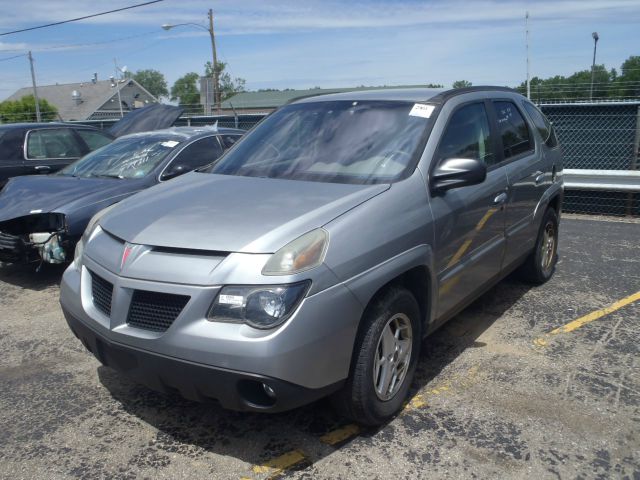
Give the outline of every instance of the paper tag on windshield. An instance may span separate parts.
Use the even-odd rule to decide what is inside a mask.
[[[165,147],[172,148],[176,146],[179,142],[171,140],[172,141],[168,141],[162,142],[162,144],[161,145]]]
[[[413,107],[409,113],[410,116],[416,116],[424,118],[430,118],[431,115],[435,108],[434,106],[415,103]]]

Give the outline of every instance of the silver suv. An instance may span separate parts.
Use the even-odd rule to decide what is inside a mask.
[[[400,409],[413,379],[422,339],[517,267],[528,280],[541,284],[552,276],[557,260],[558,220],[563,196],[561,152],[549,121],[526,98],[508,89],[485,87],[445,91],[425,89],[370,91],[334,94],[302,99],[277,110],[237,143],[213,166],[148,189],[93,217],[61,284],[61,305],[71,329],[101,362],[156,390],[180,392],[185,397],[202,401],[212,399],[231,409],[275,412],[293,408],[330,394],[341,412],[365,425],[383,423]]]

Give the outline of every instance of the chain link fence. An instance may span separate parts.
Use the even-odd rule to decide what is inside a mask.
[[[545,104],[539,105],[554,125],[564,154],[564,167],[569,169],[618,170],[637,170],[640,166],[639,158],[640,152],[640,102]],[[575,213],[640,216],[640,193],[611,192],[576,190],[565,190],[564,211]]]

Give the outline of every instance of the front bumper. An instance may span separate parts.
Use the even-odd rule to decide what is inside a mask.
[[[257,330],[243,324],[213,322],[206,319],[208,310],[220,287],[191,285],[130,278],[114,274],[85,255],[84,264],[80,272],[72,265],[66,270],[61,283],[60,301],[70,326],[100,361],[157,390],[177,389],[186,397],[194,399],[216,398],[227,408],[272,411],[285,410],[306,403],[336,390],[348,376],[353,346],[363,307],[344,285],[338,284],[309,296],[303,300],[295,313],[281,326],[272,330]],[[188,303],[165,332],[156,332],[136,327],[127,323],[129,309],[136,290],[188,296]],[[96,308],[92,297],[92,272],[114,285],[110,315]],[[263,382],[275,389],[277,401],[272,405],[252,401],[250,397]],[[163,265],[171,270],[173,279],[185,271],[183,260],[173,268],[166,257]],[[133,264],[141,268],[146,260],[158,265],[151,252]],[[222,278],[224,268],[213,268]],[[211,281],[218,285],[225,283],[221,279]],[[195,277],[197,268],[187,269]]]
[[[165,393],[178,392],[187,399],[204,402],[213,400],[219,402],[224,408],[242,411],[260,411],[273,413],[288,410],[309,403],[325,396],[339,389],[342,382],[315,389],[311,389],[266,376],[212,367],[137,349],[109,341],[81,322],[63,308],[66,320],[70,328],[88,350],[104,365],[122,373],[133,380],[154,390]],[[275,398],[268,396],[262,385],[268,385],[275,393]]]

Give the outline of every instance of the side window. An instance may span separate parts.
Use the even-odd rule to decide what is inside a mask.
[[[496,157],[494,153],[491,139],[489,121],[484,103],[475,103],[463,106],[454,112],[449,121],[441,139],[436,158],[440,161],[449,158],[470,158],[484,161],[488,165],[496,164]]]
[[[550,149],[558,145],[554,130],[550,122],[543,113],[532,104],[528,102],[523,102],[524,107],[531,118],[543,141]]]
[[[198,140],[184,148],[171,163],[171,165],[182,165],[187,167],[188,171],[211,163],[217,159],[223,152],[221,145],[215,136],[211,136]]]
[[[94,150],[108,144],[112,142],[112,139],[106,135],[98,131],[82,129],[75,130],[86,144],[90,151]]]
[[[63,158],[77,158],[81,156],[81,151],[72,131],[66,128],[60,129],[51,129],[33,130],[28,134],[27,147],[27,155],[28,159]]]
[[[500,137],[501,135],[505,160],[533,149],[533,143],[531,140],[527,124],[515,104],[509,101],[496,101],[494,102],[499,132]]]
[[[241,135],[222,135],[220,138],[222,142],[223,146],[225,150],[229,149],[232,146],[241,138]]]

